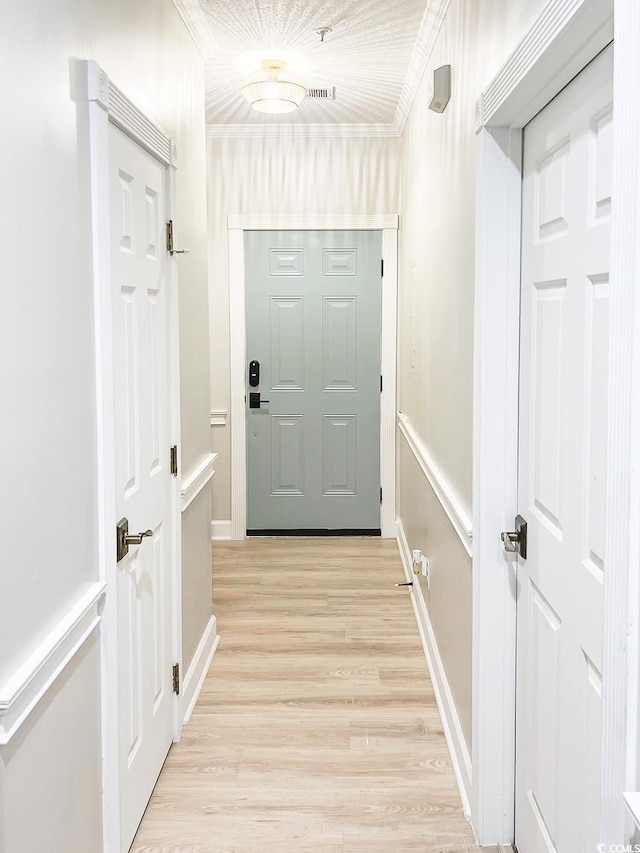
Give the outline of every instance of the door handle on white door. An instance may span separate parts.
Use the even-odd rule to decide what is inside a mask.
[[[516,530],[512,532],[502,532],[501,537],[505,551],[512,553],[517,553],[525,560],[527,556],[527,523],[521,515],[517,515],[515,521]]]
[[[144,538],[149,537],[153,535],[153,531],[149,529],[136,534],[129,534],[128,527],[128,519],[125,517],[118,522],[116,527],[117,541],[117,562],[119,562],[125,557],[128,552],[130,545],[141,545]]]
[[[135,534],[127,534],[125,537],[125,543],[127,546],[132,545],[137,545],[142,544],[143,538],[152,536],[154,532],[150,529],[147,529],[146,531]]]

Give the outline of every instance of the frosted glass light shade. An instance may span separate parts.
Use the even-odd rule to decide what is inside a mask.
[[[306,95],[306,88],[287,71],[285,62],[267,60],[262,63],[262,69],[254,73],[242,88],[242,94],[256,111],[273,114],[280,114],[295,111]]]

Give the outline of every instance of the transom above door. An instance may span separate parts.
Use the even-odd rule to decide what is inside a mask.
[[[376,231],[247,231],[245,235],[246,317],[247,533],[380,533],[380,459],[381,233]]]

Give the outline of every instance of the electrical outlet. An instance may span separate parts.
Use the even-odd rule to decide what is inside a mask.
[[[422,575],[426,580],[427,590],[430,590],[430,563],[429,558],[424,555],[422,551],[418,549],[414,549],[412,552],[413,570],[415,575]]]
[[[426,580],[427,590],[431,589],[430,588],[430,560],[426,556],[422,555],[420,562],[421,574]]]

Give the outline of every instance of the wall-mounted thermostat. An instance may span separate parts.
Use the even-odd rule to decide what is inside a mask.
[[[429,109],[439,113],[443,113],[451,97],[451,65],[444,65],[434,70],[433,75],[433,95],[429,104]]]

